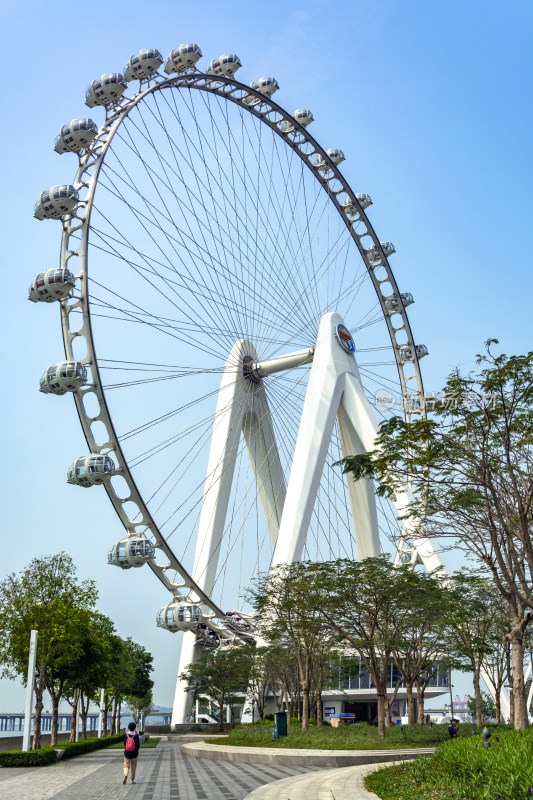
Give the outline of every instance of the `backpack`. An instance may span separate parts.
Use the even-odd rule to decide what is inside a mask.
[[[135,734],[131,735],[128,732],[126,735],[127,737],[125,747],[125,751],[127,752],[131,752],[135,750],[136,749],[135,738]]]

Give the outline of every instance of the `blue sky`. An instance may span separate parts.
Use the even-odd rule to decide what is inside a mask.
[[[113,617],[122,636],[131,635],[150,649],[156,657],[156,701],[170,706],[177,663],[177,638],[154,628],[154,614],[167,598],[151,574],[144,570],[123,573],[106,565],[106,548],[122,535],[119,523],[102,490],[81,491],[65,485],[65,469],[86,448],[71,399],[40,396],[36,386],[43,367],[61,357],[62,347],[57,307],[27,303],[26,289],[35,272],[57,263],[60,226],[32,220],[33,203],[41,189],[74,177],[74,160],[53,153],[53,139],[61,124],[85,113],[84,92],[88,82],[105,71],[120,71],[129,54],[153,45],[165,53],[182,42],[198,41],[206,62],[223,52],[238,52],[243,65],[238,79],[248,82],[262,75],[275,75],[282,89],[276,97],[285,108],[310,107],[315,115],[313,134],[326,147],[341,147],[347,157],[342,170],[356,190],[370,192],[375,203],[368,213],[380,238],[395,242],[397,253],[391,263],[401,289],[413,292],[417,303],[408,310],[416,341],[426,343],[431,355],[422,362],[426,391],[437,391],[451,367],[472,368],[486,337],[499,337],[504,352],[524,352],[531,344],[530,262],[532,87],[531,43],[533,10],[528,0],[431,3],[420,0],[273,2],[255,7],[245,2],[152,6],[133,0],[129,4],[109,3],[95,10],[29,2],[2,7],[4,68],[3,117],[2,269],[5,278],[2,298],[3,346],[4,542],[1,574],[22,569],[34,555],[65,549],[72,553],[82,576],[98,580],[101,610]],[[0,681],[0,710],[22,708],[24,695],[17,684]]]

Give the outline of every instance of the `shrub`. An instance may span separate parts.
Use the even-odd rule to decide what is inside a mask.
[[[398,766],[388,767],[373,773],[365,778],[365,785],[385,800],[397,800],[408,797],[412,800],[422,800],[430,796],[434,800],[519,800],[530,796],[533,785],[533,731],[529,729],[518,731],[501,728],[492,728],[491,748],[485,749],[481,735],[466,736],[446,742],[440,745],[435,755]]]
[[[265,714],[263,719],[266,720],[274,722],[274,714]]]
[[[64,750],[63,758],[68,758],[108,746],[109,745],[123,741],[123,733],[100,738],[92,738],[71,743],[67,742],[58,743],[54,748]]]
[[[49,746],[45,746],[37,750],[29,751],[25,752],[21,751],[8,751],[0,752],[0,767],[31,767],[47,765],[56,761],[57,757],[55,749]]]
[[[57,755],[56,750],[64,750],[63,758],[68,758],[108,746],[123,740],[123,733],[100,738],[93,738],[73,743],[67,742],[62,742],[53,746],[47,745],[39,749],[26,752],[20,751],[10,751],[0,752],[0,767],[10,767],[41,766],[57,762]]]

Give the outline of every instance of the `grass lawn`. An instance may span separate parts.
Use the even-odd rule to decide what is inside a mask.
[[[140,745],[140,749],[148,749],[155,748],[159,742],[161,737],[151,737],[145,742]],[[121,741],[119,743],[111,745],[106,749],[124,749],[124,745]]]
[[[337,728],[327,727],[322,728],[312,727],[305,733],[295,724],[290,725],[288,736],[276,740],[272,738],[273,725],[260,725],[239,727],[230,732],[228,738],[216,740],[205,740],[214,744],[225,745],[280,748],[333,749],[345,750],[390,749],[437,747],[449,738],[446,725],[438,725],[411,728],[396,727],[387,729],[385,739],[379,739],[376,726],[354,725]],[[475,726],[465,724],[460,727],[460,737],[470,737]]]
[[[386,767],[366,777],[365,786],[384,800],[524,800],[533,794],[533,730],[516,731],[508,729],[501,729],[493,733],[490,749],[485,749],[480,734],[443,743],[434,755],[396,766]]]

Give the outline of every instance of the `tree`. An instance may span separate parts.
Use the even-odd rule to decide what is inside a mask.
[[[493,629],[490,642],[490,647],[483,658],[484,679],[490,686],[495,698],[495,717],[498,724],[502,721],[501,716],[501,693],[504,686],[511,681],[510,664],[510,645],[506,635],[510,626],[510,622],[506,607],[498,603],[496,597],[497,610],[493,622]]]
[[[80,655],[83,645],[83,632],[88,612],[94,605],[97,595],[94,581],[89,580],[78,583],[75,568],[70,556],[63,552],[58,554],[33,559],[28,567],[18,575],[10,574],[0,584],[0,613],[3,623],[0,632],[0,662],[3,666],[2,676],[12,678],[19,677],[26,682],[30,634],[31,629],[38,630],[38,642],[34,680],[35,704],[35,723],[33,741],[34,750],[40,747],[43,694],[46,688],[52,697],[52,745],[57,741],[58,706],[64,689],[68,668]]]
[[[479,372],[464,375],[457,369],[451,373],[438,400],[434,403],[433,416],[410,423],[396,417],[382,423],[373,452],[344,459],[344,471],[352,473],[354,479],[369,478],[378,480],[378,494],[394,496],[410,481],[414,498],[405,511],[406,522],[412,536],[450,537],[454,544],[481,561],[491,574],[494,585],[509,609],[511,624],[507,636],[511,644],[514,716],[515,728],[524,728],[528,723],[524,694],[523,662],[525,630],[531,619],[533,602],[533,352],[520,356],[493,355],[491,348],[498,340],[487,340],[485,354],[478,356]]]
[[[450,597],[440,581],[424,572],[412,570],[411,574],[405,581],[403,587],[403,601],[398,608],[400,619],[398,625],[398,636],[392,650],[392,656],[406,687],[408,714],[408,727],[416,725],[414,689],[416,685],[418,697],[418,721],[423,723],[425,690],[431,677],[438,669],[439,662],[443,661],[443,651],[442,646],[447,624],[447,607]]]
[[[107,734],[107,713],[111,706],[111,734],[117,733],[117,715],[122,697],[128,693],[135,693],[135,667],[132,657],[132,652],[129,646],[129,640],[124,640],[116,635],[111,638],[111,646],[112,658],[111,667],[107,674],[107,681],[104,688],[105,723],[104,728]]]
[[[249,681],[251,670],[251,648],[237,647],[211,648],[204,649],[198,662],[189,665],[178,677],[187,684],[186,690],[192,693],[194,699],[202,696],[206,697],[218,705],[220,730],[223,730],[223,715],[224,707],[230,704],[237,692],[245,691]]]
[[[478,573],[456,572],[449,579],[447,585],[454,602],[450,603],[448,609],[448,648],[455,667],[472,673],[476,708],[476,723],[479,727],[482,723],[482,697],[480,685],[481,669],[489,654],[493,652],[493,643],[501,613],[500,603],[496,602],[491,582]]]
[[[412,584],[417,581],[416,574],[410,565],[393,566],[391,559],[385,555],[357,562],[341,559],[337,561],[306,565],[307,582],[313,587],[313,598],[318,616],[325,621],[330,632],[335,632],[337,644],[357,651],[376,687],[378,718],[378,733],[380,737],[385,737],[385,715],[389,669],[395,649],[399,647],[411,622]]]
[[[251,693],[260,720],[263,720],[264,716],[266,697],[270,683],[270,677],[269,673],[271,668],[270,654],[268,648],[263,647],[253,648],[252,657],[252,676],[248,692]]]
[[[129,695],[125,695],[124,699],[135,715],[136,726],[139,726],[139,721],[142,720],[142,716],[151,711],[153,706],[153,696],[151,688],[144,696]]]
[[[281,711],[284,701],[290,718],[297,713],[298,693],[299,684],[298,675],[298,664],[294,652],[289,643],[285,643],[261,649],[262,653],[262,664],[263,674],[271,689],[277,710]]]
[[[111,734],[117,733],[119,728],[121,702],[125,695],[141,698],[148,698],[151,694],[153,682],[150,676],[152,670],[153,656],[141,645],[135,642],[129,637],[125,640],[115,636],[112,640],[112,666],[109,675],[109,680],[104,697],[106,708],[112,703]]]
[[[480,706],[476,697],[469,697],[467,705],[468,711],[472,718],[476,717],[476,724],[479,726],[485,721],[489,719],[494,719],[496,712],[496,704],[490,695],[486,692],[481,691]],[[480,712],[480,720],[478,720],[478,708]]]
[[[259,627],[261,638],[273,646],[286,645],[292,649],[298,666],[302,691],[302,730],[308,730],[310,705],[310,694],[313,682],[313,672],[316,660],[324,646],[329,646],[332,629],[327,625],[321,612],[317,592],[318,586],[310,580],[309,566],[303,563],[276,566],[269,574],[260,577],[253,595],[253,603],[260,623]]]
[[[76,695],[79,699],[81,724],[82,728],[81,734],[83,739],[87,739],[87,731],[86,726],[90,703],[99,701],[101,688],[107,687],[111,682],[117,668],[117,636],[113,622],[106,616],[93,610],[89,615],[87,627],[84,633],[82,650],[77,660],[70,665],[69,671],[66,683],[66,693],[73,698],[73,717],[76,711],[74,702]],[[107,718],[104,726],[107,730]],[[73,730],[71,725],[71,735]]]
[[[140,697],[145,696],[152,690],[154,683],[150,676],[153,669],[153,657],[145,648],[128,637],[126,644],[128,655],[134,671],[132,682],[129,693]]]

